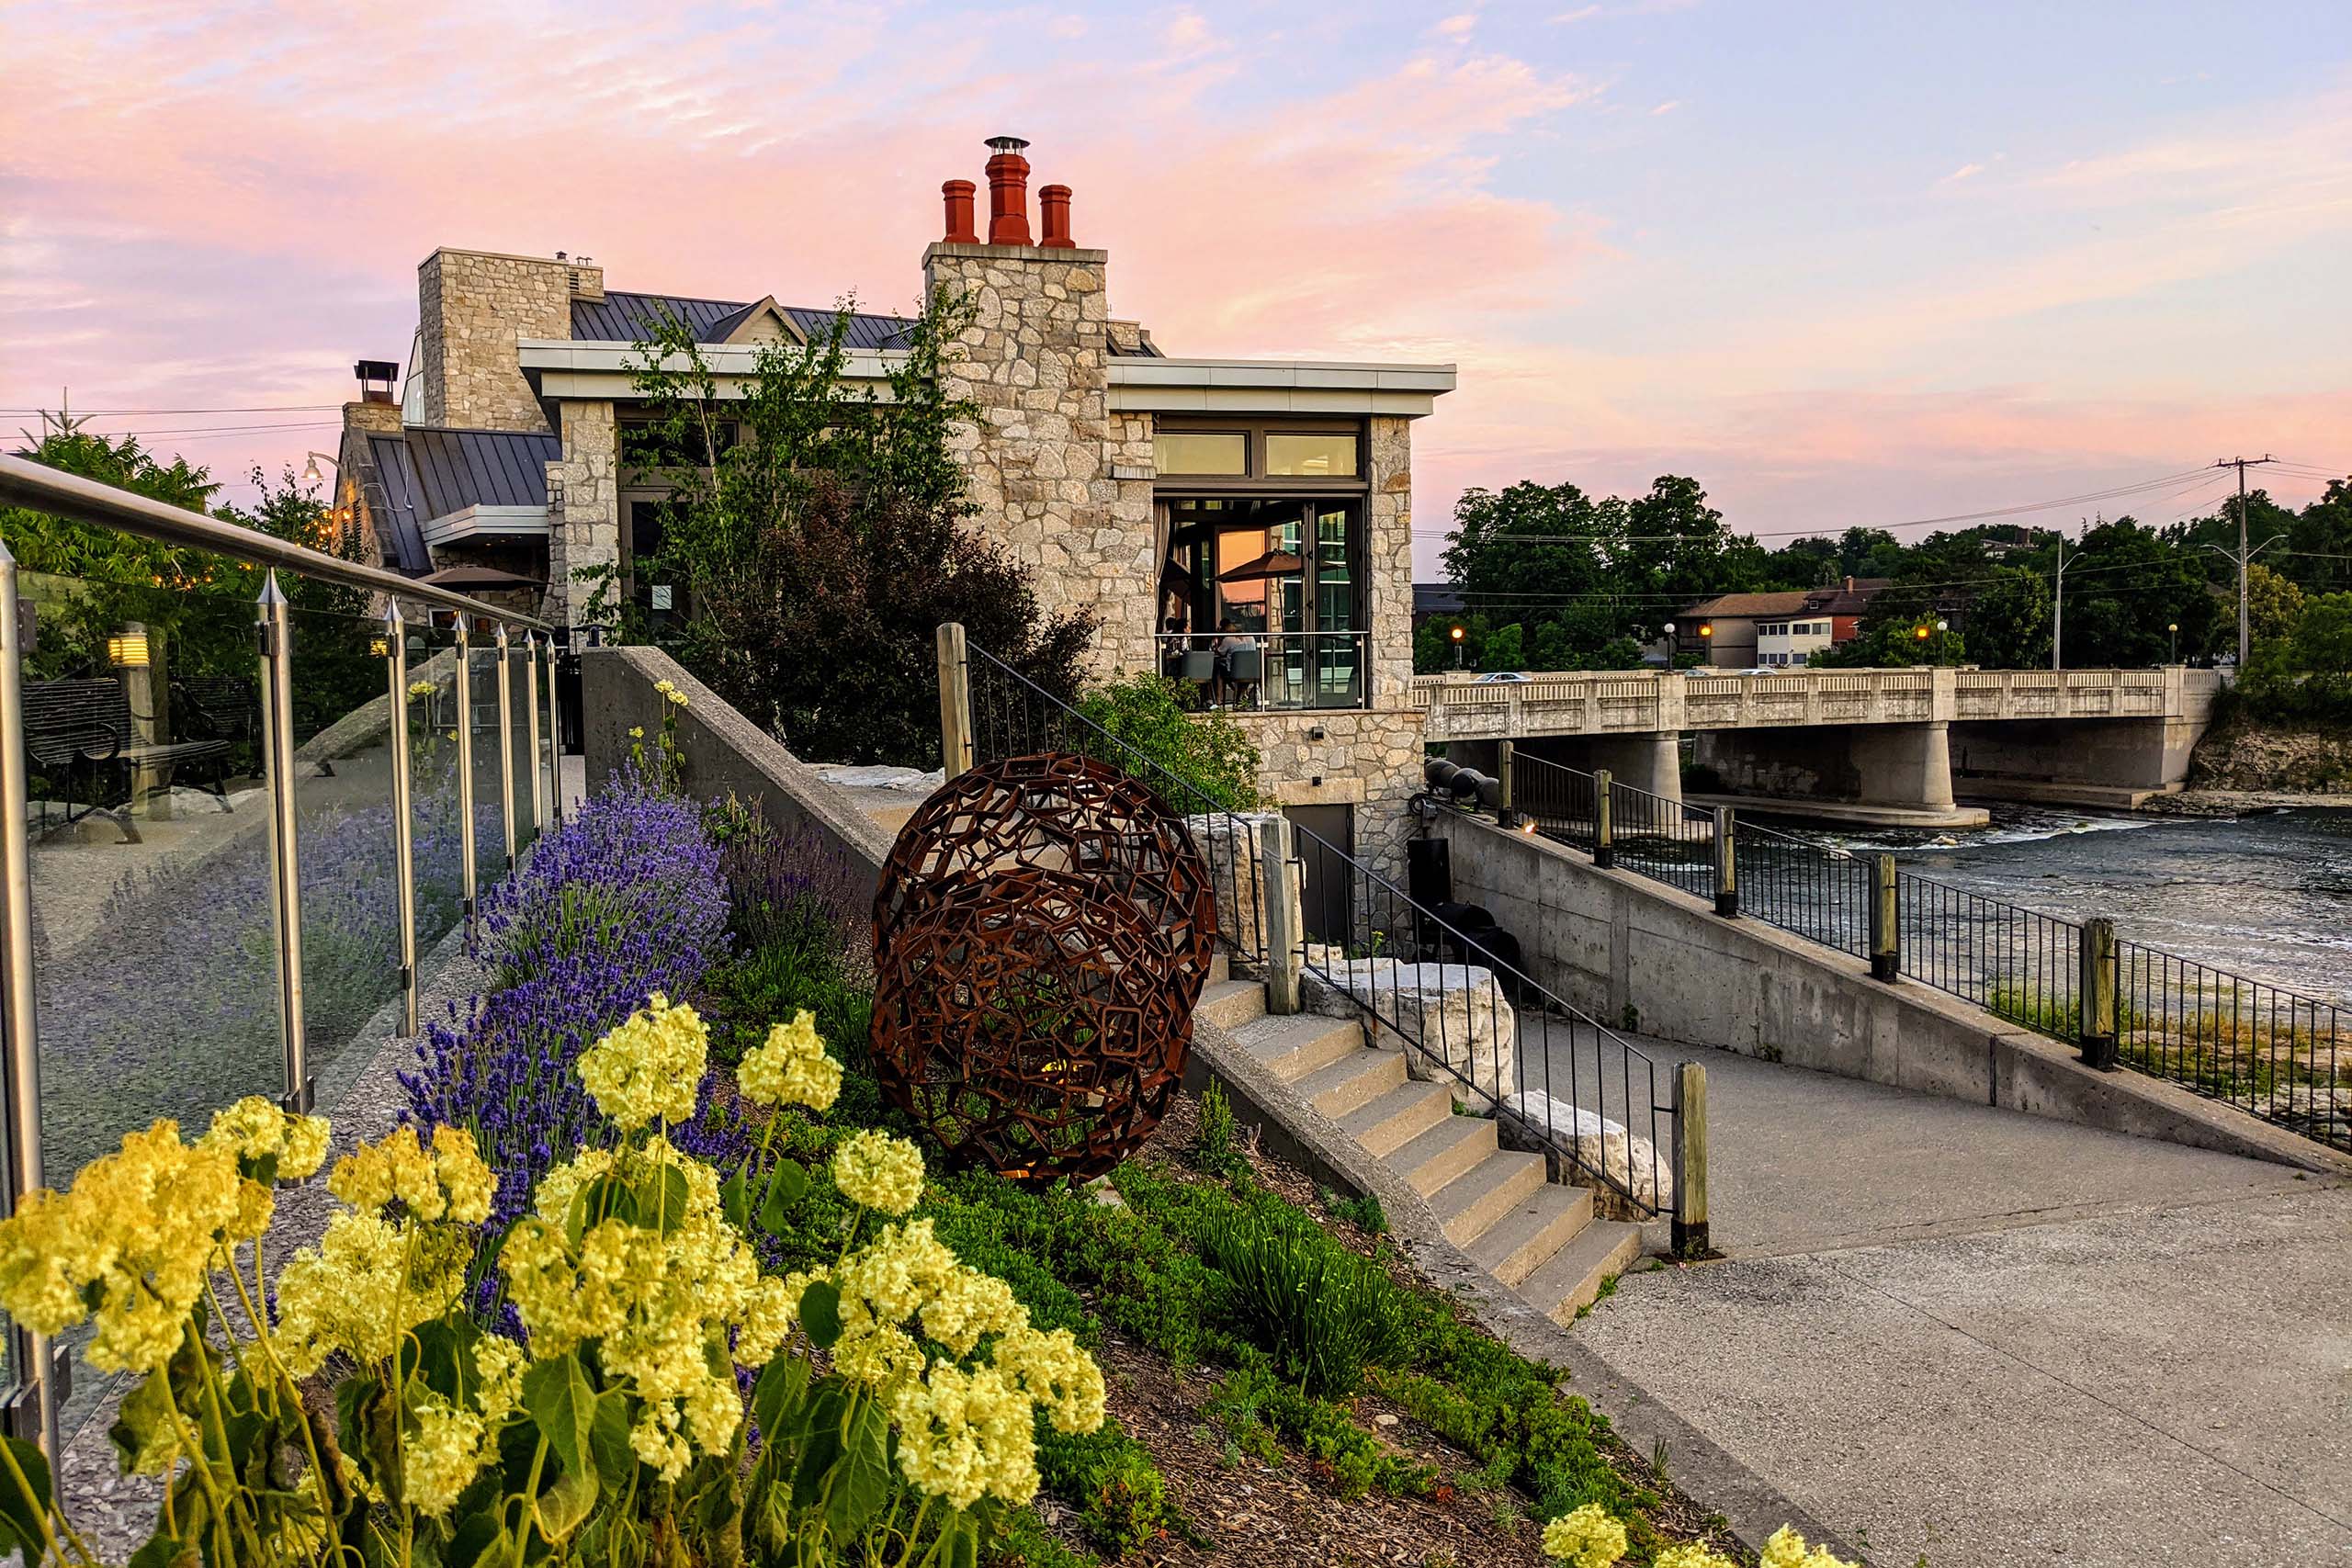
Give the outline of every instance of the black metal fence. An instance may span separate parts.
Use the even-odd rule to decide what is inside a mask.
[[[1909,976],[2044,1034],[2085,1044],[2086,1052],[2179,1084],[2338,1149],[2352,1150],[2352,1010],[2131,942],[2115,942],[2112,984],[2085,1010],[2085,961],[2108,962],[2084,925],[1894,868],[1891,855],[1870,858],[1731,818],[1731,867],[1720,866],[1713,843],[1724,817],[1612,781],[1602,812],[1595,776],[1513,750],[1510,765],[1510,807],[1545,837],[1690,894],[1716,897],[1718,906],[1871,963],[1884,977]]]
[[[1347,940],[1325,946],[1298,936],[1293,952],[1302,974],[1354,1004],[1372,1038],[1397,1045],[1452,1081],[1458,1100],[1496,1116],[1559,1172],[1581,1171],[1642,1215],[1675,1215],[1672,1072],[1547,990],[1471,932],[1442,918],[1336,845],[1295,827],[1294,858],[1317,889],[1344,889]],[[1217,882],[1222,945],[1253,967],[1267,962],[1265,897],[1278,895],[1263,873],[1257,825],[977,646],[967,648],[966,670],[975,762],[1056,749],[1085,754],[1137,778],[1188,820]]]
[[[969,645],[966,660],[974,761],[982,762],[1052,750],[1086,754],[1142,782],[1173,811],[1184,817],[1209,866],[1221,914],[1218,941],[1231,957],[1246,966],[1262,966],[1266,953],[1261,859],[1257,828],[1243,816],[1046,691],[981,647]]]

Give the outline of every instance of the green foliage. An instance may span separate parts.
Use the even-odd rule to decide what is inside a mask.
[[[631,366],[636,391],[652,420],[629,479],[672,488],[660,550],[637,565],[639,578],[668,581],[684,594],[684,612],[656,627],[620,596],[609,571],[596,579],[592,612],[637,639],[654,635],[720,696],[808,754],[854,761],[938,762],[934,634],[940,623],[960,621],[977,642],[1058,697],[1071,697],[1092,625],[1085,615],[1047,616],[1039,609],[1028,570],[970,527],[962,470],[950,453],[950,432],[977,412],[943,391],[942,363],[968,321],[968,311],[943,297],[927,301],[883,390],[844,383],[846,310],[806,343],[761,345],[737,400],[719,400],[716,378],[688,327],[673,321],[639,345]]]
[[[1069,1500],[1077,1510],[1080,1526],[1090,1544],[1114,1559],[1167,1533],[1174,1518],[1162,1479],[1147,1450],[1118,1428],[1115,1422],[1108,1422],[1096,1433],[1071,1435],[1047,1429],[1038,1447],[1039,1472],[1046,1486],[1057,1496]]]
[[[2352,592],[2321,593],[2303,602],[2290,634],[2258,643],[2234,693],[2234,705],[2259,719],[2341,724],[2352,721]]]
[[[1194,1159],[1202,1169],[1215,1175],[1234,1176],[1245,1168],[1237,1147],[1237,1122],[1228,1100],[1220,1083],[1212,1080],[1201,1094],[1198,1111],[1199,1125],[1194,1146]]]
[[[1355,1225],[1368,1235],[1378,1235],[1385,1234],[1388,1228],[1384,1210],[1376,1193],[1367,1192],[1359,1197],[1349,1197],[1327,1189],[1319,1194],[1325,1207],[1335,1216]]]
[[[1307,1458],[1311,1467],[1344,1498],[1355,1498],[1375,1489],[1388,1495],[1427,1495],[1435,1488],[1435,1470],[1405,1458],[1378,1441],[1342,1406],[1302,1391],[1261,1369],[1244,1368],[1227,1376],[1208,1414],[1242,1450],[1271,1464],[1280,1461],[1275,1438],[1293,1442]]]
[[[1230,1302],[1260,1348],[1272,1355],[1283,1376],[1316,1396],[1350,1396],[1361,1386],[1366,1364],[1394,1364],[1404,1351],[1396,1288],[1378,1266],[1352,1253],[1301,1215],[1261,1204],[1239,1210],[1199,1235],[1204,1258],[1226,1275]]]
[[[1121,745],[1106,746],[1090,733],[1071,736],[1071,743],[1109,753],[1102,759],[1136,774],[1179,815],[1198,815],[1207,802],[1228,811],[1250,811],[1259,804],[1257,778],[1261,759],[1255,745],[1237,722],[1225,714],[1187,711],[1185,686],[1157,673],[1133,675],[1088,691],[1078,700],[1077,710]],[[1171,786],[1156,770],[1137,766],[1138,755],[1190,788]]]

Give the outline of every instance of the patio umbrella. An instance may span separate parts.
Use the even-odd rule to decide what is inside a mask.
[[[427,574],[419,580],[422,583],[460,591],[542,590],[546,584],[537,580],[487,566],[453,566]]]
[[[1220,581],[1229,582],[1272,580],[1301,575],[1304,562],[1299,555],[1276,549],[1220,575]]]

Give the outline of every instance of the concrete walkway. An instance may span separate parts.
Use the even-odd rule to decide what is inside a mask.
[[[2352,1186],[2233,1157],[2120,1136],[1703,1050],[1638,1042],[1661,1066],[1695,1056],[1710,1069],[1714,1238],[1728,1260],[1631,1276],[1577,1328],[1581,1338],[1631,1380],[1883,1565],[1982,1568],[2352,1562]],[[1590,1035],[1552,1029],[1550,1047],[1523,1032],[1524,1076],[1623,1083],[1629,1063],[1594,1060]]]

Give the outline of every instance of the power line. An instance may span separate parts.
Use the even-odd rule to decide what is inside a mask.
[[[153,409],[105,409],[78,411],[73,417],[146,417],[164,415],[176,416],[229,413],[337,412],[344,405],[331,403],[305,405],[254,405]],[[0,406],[0,415],[22,416],[65,412],[70,411],[35,406]]]

